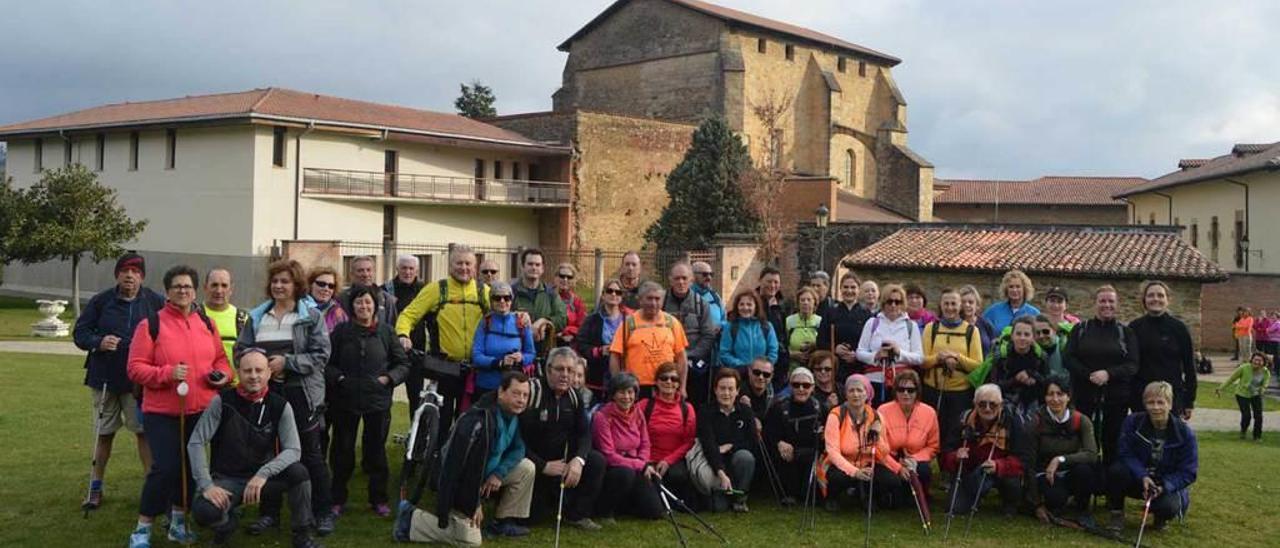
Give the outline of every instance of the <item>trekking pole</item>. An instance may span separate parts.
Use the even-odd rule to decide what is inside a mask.
[[[1135,548],[1141,548],[1141,542],[1149,514],[1151,505],[1154,498],[1154,494],[1145,494],[1144,510],[1143,513],[1142,520],[1135,544]]]
[[[960,458],[956,471],[956,475],[953,487],[951,501],[947,513],[947,520],[944,532],[944,544],[949,537],[949,533],[954,515],[955,506],[963,472],[964,463],[967,457],[967,452],[966,455]],[[967,438],[961,448],[968,449],[968,441]]]
[[[780,506],[785,495],[785,489],[782,483],[767,447],[764,442],[762,436],[757,432],[755,440],[762,457],[766,475],[776,499]]]
[[[567,457],[569,449],[568,439],[566,440],[564,454],[562,462],[566,465],[562,472],[559,484],[559,498],[556,521],[555,540],[555,546],[559,548],[561,526],[563,515],[563,509],[566,485],[566,479],[568,468],[568,461]]]
[[[982,471],[977,489],[974,494],[974,500],[972,505],[966,522],[966,526],[963,538],[967,538],[975,514],[982,496],[982,490],[989,473]],[[994,453],[995,445],[993,444],[987,460],[983,463],[990,461]]]
[[[663,503],[666,515],[676,534],[679,545],[684,548],[687,548],[687,542],[679,525],[675,519],[671,503],[666,488],[660,483],[658,483],[660,491],[659,495]]]
[[[107,383],[103,382],[101,396],[96,407],[95,414],[94,436],[91,445],[91,465],[89,477],[89,485],[85,500],[82,504],[81,508],[84,513],[84,518],[87,519],[90,511],[97,509],[97,505],[92,504],[93,488],[93,484],[99,457],[98,447],[101,434],[101,424],[104,418],[105,400],[107,396]]]
[[[868,496],[866,502],[866,524],[864,532],[864,546],[869,548],[870,544],[871,518],[874,495],[874,482],[876,459],[876,444],[878,440],[878,431],[871,429],[868,433],[866,440],[871,446],[871,460],[869,464],[869,481]]]
[[[670,502],[673,502],[685,512],[694,518],[701,526],[703,530],[690,527],[693,531],[701,533],[704,530],[716,537],[723,544],[728,544],[728,540],[713,526],[702,518],[681,499],[672,492],[659,480],[657,485],[661,492],[665,504],[667,504],[667,510],[670,515],[671,509]],[[674,518],[672,515],[672,523],[675,524]],[[683,536],[681,540],[683,544]]]
[[[921,484],[921,490],[917,490],[916,486],[919,481],[917,472],[913,470],[910,473],[910,479],[908,482],[912,497],[916,507],[918,515],[921,521],[923,532],[927,537],[930,533],[930,521],[925,512],[925,508],[921,501],[923,487]]]
[[[184,537],[188,536],[188,501],[187,466],[186,433],[185,419],[186,415],[186,397],[189,391],[189,386],[184,379],[178,385],[176,390],[180,400],[179,433],[180,465],[181,476],[180,477],[182,502]]]

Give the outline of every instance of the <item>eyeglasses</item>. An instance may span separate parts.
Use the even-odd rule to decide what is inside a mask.
[[[1041,329],[1043,330],[1038,330],[1036,331],[1037,335],[1049,335],[1053,333],[1054,332],[1050,329]]]
[[[494,269],[495,270],[481,270],[481,273],[484,274],[489,275],[493,275],[498,273],[498,270]]]
[[[791,383],[792,388],[798,390],[803,389],[807,390],[813,388],[813,383],[795,382]]]
[[[901,305],[905,302],[901,299],[886,299],[883,304],[887,306],[890,305]]]
[[[982,409],[998,409],[1001,404],[997,402],[991,401],[981,401],[975,403],[975,407]]]
[[[915,394],[917,391],[917,387],[911,386],[904,386],[900,387],[896,387],[896,392],[904,394]]]
[[[180,285],[173,285],[169,287],[170,290],[185,291],[192,291],[196,288],[193,285],[184,284]]]
[[[695,275],[709,277],[713,275],[713,272],[709,271],[705,272],[695,272]]]
[[[624,294],[623,290],[619,289],[606,289],[605,288],[604,293],[610,295],[615,295],[619,296]]]
[[[766,379],[772,378],[773,374],[774,373],[770,372],[756,369],[751,370],[752,375]]]
[[[512,301],[513,297],[510,295],[493,295],[490,300],[497,301]]]
[[[566,274],[560,273],[561,274],[557,274],[558,278],[567,280],[571,280],[574,279],[574,275],[570,274]]]
[[[323,289],[332,289],[336,288],[336,283],[321,281],[317,280],[312,283],[316,286]]]
[[[678,375],[665,375],[657,377],[658,382],[678,382],[679,380]]]
[[[814,371],[821,372],[830,372],[834,370],[832,367],[819,367],[814,369]]]

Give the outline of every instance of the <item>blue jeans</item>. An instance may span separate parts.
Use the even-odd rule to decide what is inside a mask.
[[[139,515],[153,517],[164,514],[173,507],[186,507],[195,488],[189,465],[183,478],[180,446],[186,445],[196,424],[200,417],[200,413],[187,415],[185,422],[185,437],[180,437],[180,424],[179,417],[150,413],[143,413],[144,431],[153,456],[153,463],[146,476],[141,497]],[[182,484],[185,482],[187,498],[183,498]]]

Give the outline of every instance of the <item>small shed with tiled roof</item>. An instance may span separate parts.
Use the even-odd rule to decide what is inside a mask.
[[[1105,283],[1116,287],[1120,297],[1120,317],[1127,321],[1143,314],[1138,289],[1144,280],[1160,279],[1169,284],[1173,295],[1172,311],[1191,327],[1194,340],[1199,341],[1202,284],[1225,281],[1228,274],[1181,239],[1176,230],[1160,227],[1107,227],[1101,228],[1050,226],[971,228],[939,227],[915,226],[900,230],[842,259],[840,267],[877,281],[921,284],[934,306],[943,288],[972,284],[980,290],[988,304],[1004,297],[996,294],[1002,273],[1017,268],[1031,276],[1034,287],[1041,291],[1052,286],[1062,286],[1070,296],[1069,310],[1083,317],[1091,316],[1093,291]],[[1038,294],[1032,301],[1039,307],[1043,302]]]

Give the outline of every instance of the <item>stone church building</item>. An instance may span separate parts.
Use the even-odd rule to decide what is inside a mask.
[[[666,202],[665,177],[682,158],[696,124],[710,115],[720,115],[742,136],[757,164],[789,174],[780,206],[796,221],[811,220],[818,205],[827,205],[834,221],[910,222],[932,220],[933,166],[907,147],[906,102],[890,71],[902,61],[888,54],[804,28],[695,0],[618,0],[558,46],[568,54],[561,87],[554,92],[552,111],[496,117],[489,122],[536,139],[574,147],[574,198],[566,224],[559,229],[565,247],[639,248],[644,229],[657,218]]]

